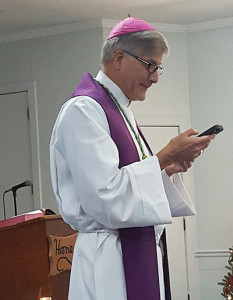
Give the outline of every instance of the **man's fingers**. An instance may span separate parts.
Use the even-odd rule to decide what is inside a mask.
[[[182,133],[185,135],[189,137],[190,136],[196,135],[200,132],[198,130],[191,128]]]

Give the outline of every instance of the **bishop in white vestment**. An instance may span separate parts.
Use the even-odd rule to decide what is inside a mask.
[[[163,278],[162,257],[159,241],[165,225],[171,223],[173,217],[188,216],[196,213],[194,206],[182,182],[179,174],[174,174],[169,177],[165,168],[161,169],[161,163],[157,155],[152,156],[142,138],[141,143],[147,158],[142,160],[141,149],[135,135],[138,131],[130,106],[130,98],[118,84],[108,76],[108,72],[100,71],[96,77],[97,82],[103,85],[117,100],[122,110],[122,116],[138,152],[140,160],[120,168],[118,150],[112,138],[106,113],[99,103],[92,97],[84,95],[74,96],[64,104],[57,118],[53,131],[50,145],[51,173],[52,183],[60,213],[65,221],[74,229],[79,231],[74,252],[70,282],[69,300],[127,300],[127,295],[122,257],[121,242],[119,236],[119,228],[154,226],[158,263],[160,294],[160,299],[165,300],[164,282]],[[203,139],[200,147],[205,148],[208,141]],[[140,61],[135,60],[139,67],[144,68]]]

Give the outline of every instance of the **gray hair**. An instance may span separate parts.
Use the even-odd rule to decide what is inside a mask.
[[[127,51],[137,56],[145,55],[152,55],[161,56],[164,54],[168,54],[168,45],[166,40],[162,34],[156,31],[151,30],[149,31],[144,31],[133,33],[128,34],[117,37],[112,38],[108,40],[103,44],[101,54],[101,63],[103,66],[108,64],[113,58],[114,53],[118,50]]]

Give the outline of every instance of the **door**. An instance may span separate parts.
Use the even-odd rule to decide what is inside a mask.
[[[0,140],[1,144],[0,151],[0,191],[1,195],[9,188],[27,180],[32,180],[32,168],[30,142],[30,131],[28,115],[28,96],[27,92],[20,92],[18,93],[12,93],[0,95]],[[17,210],[18,214],[21,214],[25,212],[32,211],[34,207],[33,202],[32,188],[29,186],[17,190],[17,198],[16,196]],[[8,218],[14,216],[14,204],[12,191],[5,194],[5,203],[6,217]],[[4,209],[0,209],[0,219],[4,219]]]
[[[183,222],[183,218],[174,218],[173,223],[166,226],[167,240],[168,253],[171,287],[172,299],[177,300],[187,300],[188,296],[187,277],[186,255],[185,238]],[[169,126],[165,127],[147,126],[140,126],[154,154],[156,153],[168,143],[171,139],[179,134],[179,127],[175,126],[171,127]]]

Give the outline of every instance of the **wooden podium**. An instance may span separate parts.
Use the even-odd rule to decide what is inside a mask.
[[[70,271],[65,271],[53,276],[50,275],[49,245],[48,238],[49,235],[64,236],[68,236],[76,233],[62,219],[58,214],[51,216],[44,216],[6,227],[0,228],[0,299],[19,300],[38,300],[43,297],[51,297],[52,300],[66,300],[68,297],[68,291]]]

